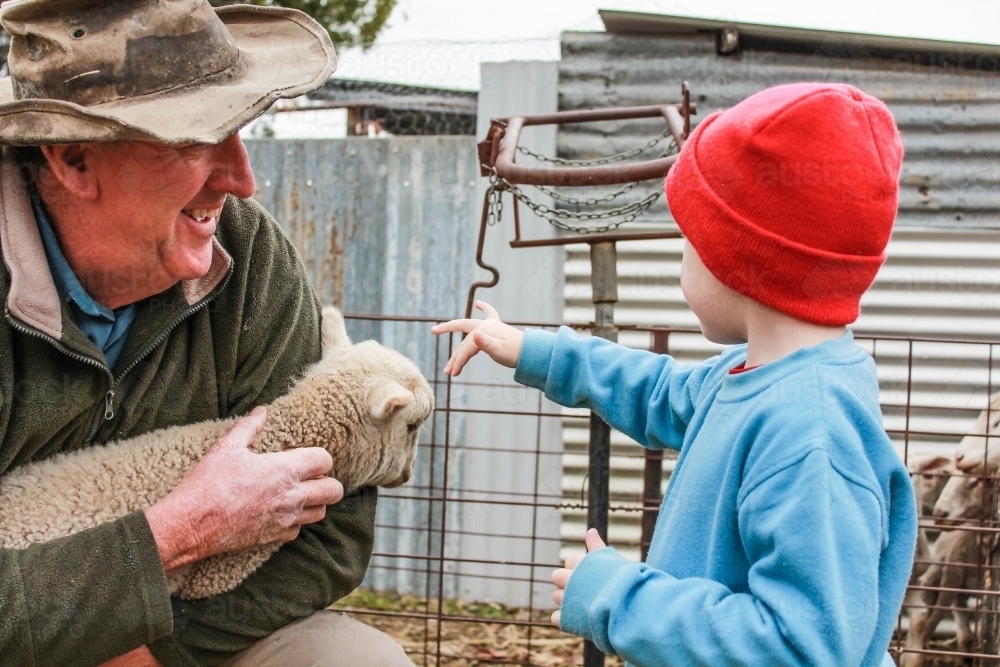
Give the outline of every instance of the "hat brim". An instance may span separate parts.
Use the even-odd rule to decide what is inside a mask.
[[[241,53],[238,63],[230,69],[170,90],[83,107],[70,102],[43,99],[15,100],[10,77],[0,78],[0,145],[34,145],[132,139],[149,140],[172,144],[220,142],[265,111],[277,99],[294,97],[314,91],[324,84],[336,67],[335,49],[326,31],[307,15],[293,9],[240,5],[232,5],[216,9]]]

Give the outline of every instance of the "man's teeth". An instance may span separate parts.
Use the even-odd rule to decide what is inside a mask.
[[[219,213],[219,209],[202,209],[184,209],[182,212],[199,222],[203,222],[216,217]]]

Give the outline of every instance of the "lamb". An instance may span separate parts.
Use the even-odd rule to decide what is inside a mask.
[[[919,517],[931,517],[934,506],[951,474],[955,472],[950,459],[943,456],[926,456],[912,459],[908,466],[913,486]],[[932,551],[924,529],[919,529],[914,564],[910,580],[911,586],[925,572],[932,557]]]
[[[348,339],[342,316],[334,307],[323,310],[323,355],[286,394],[269,405],[267,425],[250,448],[256,453],[273,452],[293,447],[322,446],[334,457],[331,474],[342,482],[346,493],[368,485],[395,487],[408,481],[415,462],[419,428],[433,411],[433,392],[414,364],[402,355],[371,340],[353,346]],[[17,549],[69,535],[147,508],[165,496],[236,420],[224,419],[164,429],[116,443],[64,454],[17,468],[0,479],[0,547]],[[171,593],[188,600],[208,597],[233,589],[281,547],[277,543],[214,556],[195,563],[168,578]]]
[[[923,649],[927,637],[932,634],[945,613],[950,609],[955,619],[957,644],[960,651],[970,651],[974,638],[970,624],[971,615],[967,608],[971,594],[960,590],[974,591],[982,588],[981,575],[975,565],[980,556],[982,544],[978,532],[959,529],[943,530],[934,545],[934,561],[917,582],[923,587],[930,587],[939,590],[924,590],[922,594],[924,607],[913,611],[906,643],[906,649]],[[955,475],[949,479],[935,505],[934,514],[936,521],[944,526],[952,526],[987,517],[992,506],[995,490],[994,480],[978,476]],[[918,667],[923,664],[924,656],[916,653],[906,653],[901,658],[900,667]]]

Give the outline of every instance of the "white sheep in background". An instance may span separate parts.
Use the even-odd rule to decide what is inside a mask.
[[[943,456],[926,456],[911,459],[908,464],[908,469],[914,489],[918,516],[922,518],[931,516],[936,502],[949,479],[956,471],[951,465],[951,459]],[[918,534],[914,566],[911,573],[910,584],[916,583],[916,579],[925,572],[932,557],[932,550],[927,538],[925,529],[920,528]]]
[[[335,308],[323,310],[323,355],[286,394],[269,405],[267,424],[250,449],[258,453],[273,452],[295,447],[321,446],[333,456],[332,476],[340,480],[347,492],[368,485],[392,487],[408,482],[415,459],[419,428],[433,411],[433,393],[415,365],[403,356],[372,341],[351,345],[341,315]],[[0,479],[0,547],[17,549],[69,535],[144,509],[166,496],[216,441],[230,429],[236,419],[226,419],[169,428],[105,446],[76,451],[17,468]],[[203,598],[233,589],[281,546],[276,543],[214,556],[198,562],[169,577],[170,591],[185,599]]]
[[[939,589],[921,591],[924,607],[911,610],[909,630],[906,643],[908,650],[925,648],[926,639],[932,635],[945,614],[950,610],[955,619],[958,650],[965,652],[972,648],[974,637],[970,624],[971,614],[967,608],[971,593],[961,593],[962,589],[975,592],[983,587],[982,574],[975,564],[980,561],[982,545],[979,532],[962,529],[961,526],[990,516],[995,495],[995,480],[978,476],[959,475],[950,478],[944,487],[934,507],[934,519],[945,528],[952,526],[954,530],[943,530],[933,546],[933,562],[918,580],[919,585]],[[923,664],[924,656],[913,652],[901,655],[900,667],[918,667]]]

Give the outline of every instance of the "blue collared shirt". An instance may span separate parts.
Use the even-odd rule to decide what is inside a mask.
[[[113,369],[124,346],[128,331],[134,321],[137,310],[136,303],[113,310],[98,303],[87,293],[65,258],[36,188],[32,184],[28,190],[51,273],[60,299],[69,305],[77,327],[103,352],[109,369]]]

